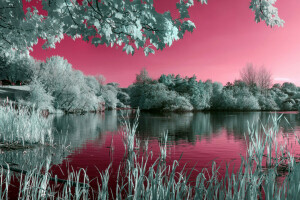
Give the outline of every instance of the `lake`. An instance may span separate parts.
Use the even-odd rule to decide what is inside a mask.
[[[246,152],[247,144],[245,140],[245,134],[248,130],[248,123],[266,123],[271,112],[221,112],[155,113],[141,112],[139,119],[139,124],[137,130],[137,137],[140,141],[140,148],[136,150],[137,154],[144,155],[145,147],[148,146],[148,151],[152,152],[153,156],[148,163],[152,163],[157,159],[160,154],[160,147],[163,134],[168,132],[167,153],[166,163],[172,164],[173,160],[180,160],[180,170],[184,167],[188,170],[193,168],[200,171],[204,168],[210,169],[213,161],[220,167],[219,171],[222,175],[226,167],[226,163],[233,167],[238,168],[241,160],[241,155],[244,156]],[[40,162],[47,157],[51,158],[53,164],[60,165],[52,168],[59,176],[66,176],[61,172],[68,168],[75,170],[81,168],[87,169],[87,172],[91,179],[99,175],[98,171],[104,171],[111,163],[111,169],[110,171],[112,180],[116,180],[117,173],[120,163],[124,162],[124,149],[121,132],[124,120],[132,122],[136,115],[131,111],[106,111],[105,113],[99,114],[88,113],[83,115],[73,115],[49,116],[53,122],[53,127],[55,131],[55,142],[62,144],[66,147],[63,151],[59,148],[41,148],[29,149],[25,151],[13,151],[3,154],[2,159],[9,163],[26,166],[27,164],[29,169],[32,164]],[[286,135],[293,138],[295,133],[300,133],[300,115],[296,112],[283,112],[283,117],[280,123],[281,131]],[[300,153],[300,149],[298,144],[291,140],[291,144],[296,154]]]
[[[181,165],[187,164],[185,168],[190,169],[194,167],[198,170],[205,168],[210,168],[214,160],[220,168],[221,174],[225,169],[226,163],[230,163],[230,166],[240,166],[241,155],[245,155],[246,149],[246,144],[244,133],[248,132],[248,123],[266,123],[271,112],[219,112],[175,113],[168,113],[162,114],[141,112],[137,133],[137,137],[141,142],[141,147],[139,150],[140,153],[148,139],[148,149],[153,152],[153,161],[160,155],[159,147],[161,143],[163,133],[168,132],[167,155],[167,161],[170,165],[174,159],[180,159]],[[135,113],[123,113],[123,117],[120,111],[107,111],[102,114],[70,115],[59,116],[54,118],[53,123],[59,134],[68,132],[68,141],[74,149],[66,158],[63,163],[68,163],[75,168],[87,168],[90,174],[98,174],[97,168],[101,171],[105,170],[112,162],[112,169],[117,169],[119,165],[124,159],[124,149],[121,134],[122,121],[127,120],[133,121]],[[283,132],[293,137],[293,133],[300,133],[300,115],[296,112],[286,112],[282,114],[288,120],[282,119],[280,123]],[[115,147],[113,151],[109,146]]]

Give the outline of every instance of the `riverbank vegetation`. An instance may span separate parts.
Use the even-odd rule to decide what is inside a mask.
[[[127,88],[131,98],[131,106],[140,108],[144,110],[185,111],[197,110],[195,111],[207,110],[258,111],[262,110],[266,111],[281,110],[289,111],[298,109],[300,101],[300,88],[292,83],[274,84],[272,87],[268,86],[262,81],[262,85],[258,83],[254,82],[247,83],[246,81],[236,80],[233,83],[229,82],[224,86],[218,82],[213,82],[210,80],[205,81],[197,80],[197,76],[189,77],[182,77],[179,75],[170,74],[168,75],[162,74],[158,80],[153,79],[149,76],[147,71],[144,69],[137,76],[135,83]]]
[[[33,105],[37,108],[47,110],[50,112],[59,112],[57,111],[70,112],[102,111],[105,109],[125,108],[129,101],[129,96],[120,89],[118,83],[112,83],[104,84],[105,80],[104,76],[86,76],[80,71],[73,69],[70,63],[62,57],[54,56],[48,59],[44,62],[38,61],[27,55],[16,56],[17,52],[12,51],[10,54],[0,56],[2,65],[0,67],[1,74],[0,76],[0,80],[7,80],[13,83],[26,84],[31,88],[28,96],[20,96],[14,100],[29,106]],[[26,69],[26,73],[22,71]]]
[[[180,75],[168,74],[169,75],[162,74],[157,80],[150,77],[146,69],[141,70],[133,84],[126,88],[120,88],[119,83],[109,83],[105,84],[105,79],[102,75],[92,76],[86,76],[80,71],[73,69],[71,64],[64,58],[57,56],[50,57],[44,62],[38,61],[29,56],[23,55],[19,55],[15,52],[11,52],[11,54],[0,56],[2,65],[0,79],[7,79],[11,82],[22,84],[27,84],[30,88],[30,92],[26,97],[20,96],[15,100],[27,105],[35,105],[35,107],[53,112],[63,111],[68,113],[93,111],[98,112],[106,109],[129,108],[139,108],[143,110],[172,111],[189,111],[216,110],[239,111],[251,111],[298,110],[300,99],[300,88],[292,83],[286,82],[282,84],[275,84],[271,87],[271,74],[264,68],[260,68],[256,72],[254,66],[250,64],[241,70],[241,80],[236,80],[232,83],[228,82],[225,86],[218,82],[197,80],[197,76],[187,77],[181,77]]]

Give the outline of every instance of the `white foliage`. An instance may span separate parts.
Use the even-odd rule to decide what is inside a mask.
[[[37,108],[41,109],[45,109],[52,110],[53,108],[52,103],[54,99],[49,93],[47,93],[43,87],[43,86],[35,77],[32,82],[29,84],[30,90],[30,94],[27,100],[32,104],[36,106]]]
[[[0,3],[0,23],[0,30],[2,37],[0,37],[0,51],[6,51],[9,49],[16,49],[24,52],[32,49],[31,47],[37,43],[39,38],[45,39],[44,48],[55,48],[55,44],[60,41],[67,35],[75,39],[80,37],[85,41],[89,41],[96,46],[100,44],[105,44],[110,47],[116,44],[125,46],[123,50],[128,54],[134,54],[135,48],[143,48],[146,55],[153,53],[154,49],[150,50],[146,47],[150,44],[158,50],[166,49],[166,45],[171,46],[173,42],[183,37],[186,31],[192,32],[196,25],[191,21],[187,20],[189,16],[188,8],[194,5],[194,0],[180,0],[177,4],[177,8],[180,15],[178,19],[172,17],[169,11],[162,13],[157,12],[154,7],[153,1],[133,1],[113,0],[97,1],[83,0],[81,4],[76,1],[54,0],[39,0],[46,11],[47,15],[40,14],[36,8],[27,8],[26,12],[23,11],[23,4],[21,0],[2,0]],[[264,21],[269,26],[283,26],[284,21],[279,17],[277,8],[274,5],[277,0],[251,0],[250,9],[254,11],[256,22]],[[207,4],[207,0],[197,0],[202,4]]]
[[[253,11],[255,12],[255,20],[256,22],[265,21],[265,22],[267,25],[272,27],[276,25],[280,27],[281,26],[283,26],[284,22],[285,21],[281,19],[278,14],[278,9],[273,5],[275,4],[277,0],[251,0],[250,6],[249,8]]]
[[[10,49],[5,52],[6,53],[0,54],[0,80],[1,80],[5,79],[13,82],[16,83],[16,81],[26,82],[30,81],[34,73],[36,66],[36,61],[25,52],[26,53],[21,53],[17,51]]]

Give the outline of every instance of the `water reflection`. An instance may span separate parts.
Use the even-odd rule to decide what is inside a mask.
[[[263,112],[199,112],[195,113],[185,113],[181,114],[177,113],[155,114],[151,113],[142,113],[139,122],[138,135],[142,137],[159,137],[168,130],[171,141],[178,141],[183,140],[192,143],[196,142],[197,139],[200,140],[204,138],[208,140],[225,131],[228,135],[232,135],[237,140],[244,140],[244,133],[247,133],[248,129],[248,123],[263,123],[263,124],[267,123],[269,116],[275,113]],[[282,119],[280,124],[284,132],[291,132],[291,130],[300,126],[299,114],[295,113],[286,113]],[[284,118],[286,118],[289,123],[288,124]]]
[[[118,128],[118,118],[117,111],[110,111],[103,114],[98,114],[90,113],[83,115],[67,115],[55,116],[53,120],[53,126],[56,130],[56,135],[55,133],[56,139],[63,135],[68,134],[66,143],[71,144],[72,148],[80,147],[88,140],[97,140],[101,144],[103,144],[105,137],[105,132],[117,132]]]
[[[175,113],[170,113],[158,115],[155,115],[151,113],[142,113],[140,120],[139,130],[138,128],[139,135],[151,137],[159,137],[163,132],[168,131],[171,140],[175,141],[184,140],[193,143],[198,139],[204,138],[208,139],[212,137],[216,134],[220,134],[224,128],[228,134],[232,134],[238,139],[243,138],[243,134],[248,130],[247,121],[251,122],[256,122],[261,118],[262,113],[258,112],[240,113],[219,113],[213,112],[209,113],[199,112],[197,113],[185,113],[181,114]]]
[[[53,115],[49,116],[49,120],[51,120],[53,125],[54,130],[54,135],[55,147],[44,147],[40,146],[27,149],[13,150],[4,150],[3,154],[0,155],[0,164],[3,165],[6,163],[8,163],[16,167],[27,169],[33,168],[37,166],[47,158],[51,158],[51,163],[56,165],[61,164],[66,157],[72,153],[77,149],[81,148],[88,140],[98,140],[98,145],[102,145],[105,140],[105,134],[102,133],[111,132],[116,132],[118,129],[118,122],[117,111],[112,112],[108,112],[104,114],[91,114],[93,113],[82,115]]]
[[[162,136],[163,133],[168,131],[170,141],[183,141],[193,143],[203,138],[210,139],[221,133],[225,130],[228,135],[233,136],[237,140],[244,140],[244,135],[248,130],[248,123],[261,123],[265,124],[268,120],[269,116],[275,113],[265,112],[223,112],[169,113],[156,113],[142,112],[139,119],[139,124],[137,134],[139,138],[144,138],[155,139]],[[72,144],[73,147],[80,147],[87,140],[97,140],[99,144],[103,144],[105,140],[105,136],[107,132],[118,134],[123,118],[122,116],[128,117],[130,121],[134,121],[135,113],[130,111],[107,111],[103,114],[68,115],[56,116],[53,120],[53,125],[57,132],[57,137],[68,132],[67,142]],[[298,113],[285,113],[281,121],[281,126],[284,132],[289,132],[300,127],[300,117]]]
[[[169,135],[168,140],[176,144],[188,144],[195,145],[198,141],[205,140],[209,141],[223,134],[230,140],[234,140],[244,142],[244,135],[248,130],[248,123],[254,123],[259,122],[266,123],[270,113],[268,112],[213,112],[181,113],[152,113],[142,112],[139,120],[139,124],[137,132],[137,138],[144,139],[156,140],[161,137],[164,132],[168,131]],[[8,162],[20,165],[24,165],[29,166],[40,162],[48,156],[51,156],[52,164],[60,164],[69,155],[73,153],[75,149],[81,149],[86,145],[87,141],[92,141],[98,145],[103,147],[107,134],[118,134],[120,129],[122,119],[120,111],[107,111],[102,114],[95,114],[91,113],[83,115],[72,115],[50,116],[53,122],[53,126],[56,130],[55,135],[55,143],[71,144],[71,151],[66,151],[65,148],[44,148],[40,147],[23,151],[10,151],[6,152],[0,156],[0,163]],[[284,117],[290,122],[288,123],[282,118],[281,125],[283,132],[288,133],[294,131],[297,133],[300,132],[300,115],[297,113],[285,113]],[[132,122],[136,114],[128,111],[122,114]],[[224,147],[218,147],[219,144],[214,146],[214,153]],[[78,150],[76,153],[80,153]]]
[[[71,153],[65,149],[58,147],[55,148],[51,147],[36,147],[31,149],[19,150],[5,151],[0,157],[0,164],[2,165],[6,165],[6,163],[13,167],[15,167],[26,170],[33,169],[35,168],[46,161],[46,158],[50,158],[51,162],[51,164],[57,165],[62,163],[65,158]]]

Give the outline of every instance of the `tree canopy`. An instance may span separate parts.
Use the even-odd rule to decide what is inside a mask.
[[[59,41],[63,38],[63,30],[58,20],[50,17],[41,15],[36,8],[32,8],[28,7],[25,13],[23,9],[23,4],[22,0],[0,0],[0,49],[1,51],[9,49],[12,49],[24,51],[31,50],[31,47],[38,42],[38,38],[46,39],[45,47],[55,47],[55,43]]]
[[[43,10],[47,11],[47,15],[43,15],[38,12],[37,8],[26,8],[26,12],[23,12],[23,0],[2,0],[0,3],[0,50],[12,49],[28,50],[38,42],[38,37],[45,40],[44,48],[54,48],[56,43],[63,39],[64,35],[70,36],[74,39],[80,37],[85,41],[91,42],[95,46],[104,44],[108,46],[118,45],[123,47],[123,51],[133,55],[136,49],[143,48],[145,55],[153,53],[157,50],[163,50],[166,46],[171,46],[174,41],[182,39],[186,31],[193,32],[195,25],[192,21],[188,20],[189,16],[188,8],[194,5],[194,0],[181,0],[177,3],[177,7],[179,14],[179,18],[172,18],[169,11],[162,13],[156,11],[153,4],[153,0],[103,0],[99,1],[79,0],[39,0],[42,4]],[[277,0],[251,0],[250,9],[254,11],[256,22],[264,21],[269,26],[282,26],[284,22],[278,15],[278,10],[274,5]],[[196,0],[202,4],[207,4],[207,0]]]
[[[268,89],[271,85],[272,81],[272,77],[271,72],[267,70],[264,66],[262,66],[258,69],[255,69],[255,68],[252,63],[248,63],[240,72],[241,80],[249,86],[253,86],[255,85],[257,86],[261,89]]]
[[[232,83],[228,83],[224,86],[220,83],[209,80],[205,81],[197,80],[196,76],[182,78],[180,75],[168,74],[169,75],[162,74],[158,80],[153,79],[149,77],[147,72],[144,68],[136,77],[136,81],[128,87],[128,91],[130,98],[130,105],[134,108],[138,107],[143,110],[174,111],[184,111],[215,110],[244,111],[263,110],[267,111],[276,110],[297,110],[300,102],[300,87],[298,87],[292,83],[275,84],[275,85],[269,88],[269,79],[268,72],[266,72],[265,68],[261,68],[256,72],[258,77],[262,76],[263,84],[257,83],[256,80],[260,81],[260,79],[254,79],[254,82],[247,83],[242,80],[236,80]],[[139,82],[141,76],[145,77],[144,74],[147,74],[147,81]]]

